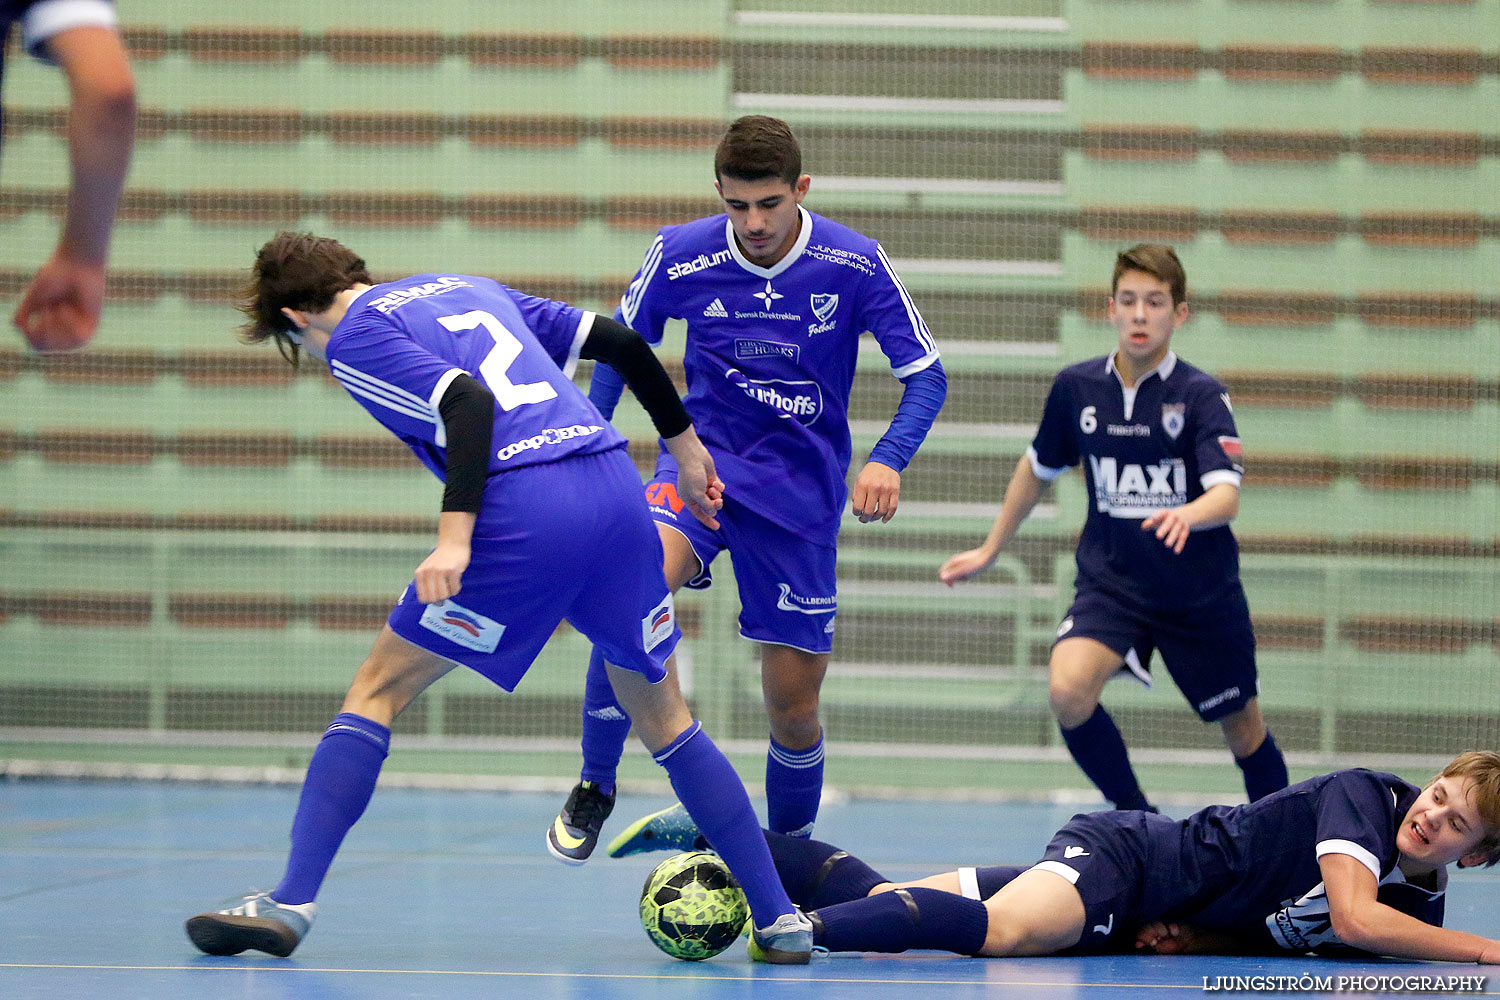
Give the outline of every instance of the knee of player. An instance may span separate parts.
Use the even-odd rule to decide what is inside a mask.
[[[987,906],[988,920],[985,940],[979,955],[983,957],[1002,957],[1021,953],[1024,939],[1024,931],[1019,922],[1002,910]]]
[[[1079,725],[1092,715],[1099,701],[1091,688],[1068,678],[1061,678],[1054,675],[1049,681],[1049,704],[1054,715],[1067,727]]]
[[[766,708],[772,734],[781,745],[790,749],[804,749],[816,743],[822,733],[819,718],[819,703],[815,693],[811,698],[793,699],[767,697]]]

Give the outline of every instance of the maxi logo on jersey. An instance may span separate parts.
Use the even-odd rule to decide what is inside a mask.
[[[506,627],[485,616],[448,600],[436,604],[428,605],[419,620],[421,626],[456,644],[479,652],[494,653]]]
[[[751,379],[738,369],[731,368],[725,372],[725,377],[752,399],[771,407],[782,419],[794,419],[805,425],[813,423],[821,413],[822,407],[821,389],[815,382],[807,380]]]
[[[499,449],[496,457],[503,462],[527,451],[558,444],[568,440],[592,435],[602,431],[604,427],[597,425],[582,425],[577,424],[564,427],[548,428],[537,434],[511,443]]]
[[[469,283],[454,277],[446,276],[434,281],[415,286],[393,290],[372,301],[371,305],[383,314],[388,314],[410,301],[444,293],[459,288],[470,287]]]
[[[1097,510],[1115,518],[1143,519],[1157,509],[1179,506],[1187,502],[1187,476],[1185,463],[1180,459],[1169,459],[1157,464],[1142,465],[1133,463],[1118,464],[1115,458],[1090,455],[1089,459],[1094,485]]]

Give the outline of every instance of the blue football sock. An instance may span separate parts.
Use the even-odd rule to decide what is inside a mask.
[[[872,869],[863,861],[834,846],[813,839],[794,837],[767,831],[765,835],[778,875],[790,898],[805,910],[818,908],[865,897],[872,888],[889,880]]]
[[[1061,730],[1066,745],[1078,765],[1103,794],[1120,810],[1150,809],[1149,805],[1139,785],[1129,761],[1126,747],[1118,727],[1100,704],[1089,719],[1076,728]]]
[[[810,836],[816,818],[822,791],[824,763],[824,742],[821,732],[814,746],[799,750],[790,750],[771,739],[767,757],[765,787],[768,803],[768,828],[775,832],[804,837]]]
[[[1241,770],[1248,798],[1252,802],[1288,786],[1289,774],[1282,754],[1268,730],[1260,747],[1245,758],[1236,758],[1236,763]]]
[[[767,844],[741,779],[725,756],[696,722],[653,757],[666,770],[675,793],[709,844],[724,861],[744,889],[757,927],[765,927],[794,908],[778,877]]]
[[[347,832],[362,815],[368,803],[389,748],[390,729],[353,713],[341,713],[330,723],[309,764],[291,831],[292,849],[283,879],[271,895],[278,902],[295,905],[313,901]]]
[[[895,890],[813,911],[815,944],[831,951],[901,952],[912,948],[948,950],[964,955],[977,955],[984,943],[988,927],[988,912],[982,902],[939,890],[915,887]]]
[[[631,725],[628,715],[617,701],[607,675],[604,656],[598,648],[594,648],[589,659],[582,710],[582,731],[581,746],[583,757],[582,780],[595,782],[605,794],[613,794],[619,765]]]

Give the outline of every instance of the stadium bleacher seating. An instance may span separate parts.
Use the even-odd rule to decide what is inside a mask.
[[[267,694],[266,713],[298,729],[337,691],[427,542],[437,485],[318,372],[293,373],[271,349],[235,346],[233,305],[253,248],[278,227],[307,228],[343,236],[385,276],[434,267],[473,271],[590,308],[610,310],[656,226],[714,211],[707,160],[726,120],[749,111],[780,114],[798,125],[815,185],[808,205],[883,239],[940,341],[951,384],[945,416],[903,482],[903,513],[882,530],[852,526],[842,539],[840,628],[827,704],[846,734],[936,732],[1047,744],[1044,657],[1071,578],[1070,552],[1085,498],[1069,476],[987,583],[949,592],[934,580],[943,557],[981,539],[1058,366],[1109,349],[1100,321],[1113,251],[1146,238],[1178,244],[1189,267],[1194,315],[1178,349],[1230,386],[1250,463],[1239,533],[1263,658],[1265,703],[1290,749],[1360,749],[1422,695],[1482,735],[1500,732],[1500,696],[1467,689],[1473,666],[1500,648],[1494,608],[1500,440],[1500,305],[1493,279],[1500,234],[1500,137],[1492,112],[1500,58],[1472,27],[1500,11],[1495,0],[1296,5],[1273,32],[1252,0],[1215,3],[1216,31],[1194,34],[1197,16],[1166,0],[1069,3],[1066,27],[969,29],[778,23],[776,5],[728,4],[668,20],[681,34],[646,38],[616,14],[582,27],[574,14],[528,11],[513,33],[484,26],[455,2],[376,31],[342,4],[300,21],[206,24],[202,6],[172,1],[123,10],[143,97],[137,157],[122,211],[107,327],[90,353],[54,359],[0,349],[1,635],[10,650],[0,690],[42,724],[64,724],[45,691],[77,693],[81,724],[195,727],[274,660],[303,708]],[[55,91],[8,86],[0,246],[29,247],[57,225],[63,118]],[[1120,694],[1133,744],[1196,745],[1195,724],[1170,697]],[[856,464],[880,433],[898,395],[877,351],[864,353],[854,395]],[[697,642],[733,634],[731,587],[683,604]],[[520,695],[563,705],[581,674],[539,669]],[[138,666],[162,649],[166,664],[137,676],[89,655],[90,633]],[[13,299],[28,275],[20,251],[0,251],[0,298]],[[620,416],[642,468],[652,460],[645,417],[627,403]],[[424,714],[408,725],[487,732],[469,711]],[[1180,28],[1139,41],[1141,8]],[[547,657],[579,661],[582,640],[566,634]],[[760,697],[743,670],[729,682],[744,702]],[[736,669],[748,654],[729,643],[710,647]],[[212,672],[192,669],[220,631]],[[118,711],[79,691],[115,690]],[[508,710],[494,723],[525,729],[524,712]],[[64,631],[74,655],[58,658],[50,643]],[[732,724],[753,733],[759,716],[741,711]],[[1370,683],[1337,682],[1357,662]]]

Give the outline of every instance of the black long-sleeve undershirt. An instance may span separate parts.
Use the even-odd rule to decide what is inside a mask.
[[[495,398],[485,385],[470,375],[460,373],[450,383],[439,403],[439,413],[443,421],[446,437],[446,474],[442,511],[478,513],[487,477],[493,434]]]
[[[691,420],[673,384],[653,351],[637,332],[610,318],[597,315],[579,353],[581,357],[605,363],[617,371],[650,418],[659,435],[664,438],[673,438],[691,426]]]

